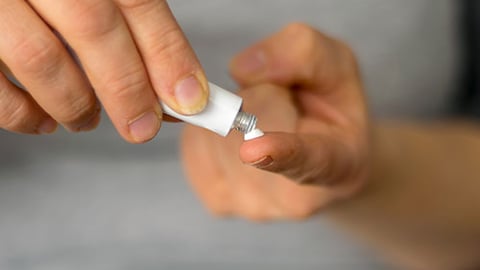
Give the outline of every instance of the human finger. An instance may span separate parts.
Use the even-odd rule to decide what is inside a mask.
[[[296,134],[280,132],[273,132],[254,140],[245,142],[241,147],[240,154],[242,161],[257,168],[268,171],[280,174],[297,183],[301,184],[330,186],[337,185],[343,181],[348,181],[350,176],[356,176],[361,168],[355,168],[356,163],[351,161],[352,153],[353,149],[343,144],[342,140],[337,140],[333,137],[314,134]]]
[[[31,4],[40,15],[63,36],[76,53],[89,79],[111,120],[122,137],[131,143],[141,143],[152,139],[159,130],[162,115],[160,106],[151,86],[144,64],[122,14],[116,5],[111,1],[84,0],[80,1],[72,0],[57,1],[31,0]]]
[[[190,115],[202,111],[206,105],[208,97],[208,83],[196,56],[171,11],[166,0],[114,0],[122,11],[145,63],[153,87],[160,99],[178,113]]]
[[[13,132],[29,134],[47,134],[52,133],[56,130],[57,122],[48,115],[33,99],[28,93],[17,87],[6,78],[7,77],[0,72],[0,128],[2,128]]]
[[[362,84],[354,54],[350,48],[342,42],[319,32],[305,24],[295,23],[290,25],[271,37],[253,46],[234,58],[231,64],[231,73],[240,84],[247,86],[258,85],[264,83],[272,83],[289,89],[294,97],[297,108],[302,115],[320,120],[324,123],[348,129],[348,133],[363,134],[368,127],[368,113]]]
[[[0,42],[0,58],[15,76],[27,89],[36,102],[56,120],[72,131],[88,130],[93,129],[98,121],[99,109],[95,96],[83,74],[72,59],[63,45],[42,20],[38,16],[25,1],[6,0],[0,2],[0,17],[2,21],[0,28],[2,35]]]
[[[227,138],[221,138],[209,131],[189,125],[183,130],[182,143],[182,157],[185,171],[192,186],[207,208],[214,214],[218,216],[238,215],[257,221],[263,221],[267,219],[278,218],[282,217],[282,211],[273,200],[272,188],[273,182],[268,179],[274,175],[270,173],[260,171],[252,167],[244,165],[238,158],[238,148],[242,140],[240,134],[232,134]]]
[[[300,86],[317,90],[330,91],[338,88],[338,84],[343,83],[347,80],[356,79],[357,75],[356,63],[350,48],[340,41],[323,34],[303,23],[292,23],[274,35],[256,44],[237,55],[231,62],[230,69],[233,76],[241,85],[248,86],[266,82],[278,84],[284,86]]]

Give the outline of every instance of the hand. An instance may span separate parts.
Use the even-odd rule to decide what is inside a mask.
[[[257,115],[260,128],[266,131],[266,135],[255,140],[243,142],[241,134],[231,134],[225,139],[197,127],[189,126],[183,131],[182,152],[186,172],[193,186],[205,204],[216,215],[236,215],[254,220],[305,218],[337,200],[350,197],[361,188],[368,176],[369,166],[369,135],[368,120],[361,83],[353,54],[347,46],[302,24],[292,24],[273,36],[243,52],[233,60],[231,67],[233,76],[245,90],[239,92],[244,99],[244,109]]]
[[[4,0],[0,2],[0,60],[0,66],[4,73],[0,75],[0,128],[23,133],[52,133],[59,122],[71,131],[91,130],[98,124],[100,107],[97,98],[101,101],[116,128],[123,138],[132,143],[140,143],[151,139],[159,130],[162,117],[158,97],[179,113],[186,114],[195,114],[203,109],[208,99],[207,81],[194,53],[175,20],[165,0],[60,0],[32,0],[28,1]],[[6,79],[7,68],[25,87],[29,92],[22,91]],[[81,69],[66,48],[65,43],[74,51],[83,69]]]

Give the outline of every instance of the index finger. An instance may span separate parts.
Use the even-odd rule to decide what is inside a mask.
[[[161,110],[150,83],[142,60],[122,15],[115,4],[111,1],[84,0],[80,1],[73,0],[49,1],[30,0],[31,4],[42,17],[63,36],[76,53],[98,97],[119,133],[128,141],[134,143],[142,143],[154,137],[160,128]]]
[[[114,0],[122,12],[131,31],[146,66],[151,82],[156,93],[166,104],[178,113],[190,115],[202,111],[206,105],[208,98],[208,82],[201,66],[194,52],[165,0]]]
[[[279,32],[247,49],[235,57],[232,61],[230,67],[232,75],[241,85],[246,87],[262,83],[272,83],[287,87],[298,86],[320,90],[328,91],[338,88],[339,84],[351,79],[357,78],[356,63],[350,48],[343,43],[319,32],[311,27],[301,23],[292,23]]]

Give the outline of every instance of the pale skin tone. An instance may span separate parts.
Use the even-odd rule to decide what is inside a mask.
[[[99,123],[100,101],[119,133],[127,142],[142,143],[154,137],[161,127],[162,113],[158,100],[162,100],[180,114],[194,114],[203,110],[208,98],[207,81],[200,64],[172,14],[165,0],[31,0],[27,1],[1,0],[0,5],[0,71],[0,109],[0,128],[15,132],[31,134],[44,134],[53,133],[59,123],[72,132],[92,130]],[[23,91],[8,81],[5,75],[14,75],[29,92]],[[81,63],[82,69],[66,48],[65,43],[74,51]]]
[[[374,248],[404,269],[476,269],[480,263],[478,252],[480,248],[480,169],[480,127],[467,122],[452,121],[448,123],[406,125],[398,123],[387,124],[372,121],[367,114],[361,81],[355,59],[350,49],[344,44],[302,24],[293,24],[233,58],[230,71],[243,90],[238,93],[244,97],[245,109],[257,115],[260,127],[266,132],[264,137],[244,142],[240,133],[223,138],[199,128],[188,126],[183,133],[182,150],[185,170],[194,188],[205,205],[213,214],[223,216],[236,216],[256,221],[303,219],[320,212],[339,228]]]
[[[478,257],[480,230],[479,192],[480,188],[480,129],[472,124],[407,125],[375,123],[369,119],[360,77],[353,53],[346,45],[301,24],[293,24],[279,33],[245,51],[234,59],[231,66],[232,74],[241,87],[246,109],[259,117],[259,126],[266,131],[266,136],[244,143],[240,134],[224,138],[195,127],[187,127],[182,137],[185,168],[193,186],[208,209],[218,215],[238,216],[257,221],[300,219],[322,212],[334,223],[382,252],[396,262],[410,269],[466,269],[480,265]],[[164,0],[99,0],[28,1],[2,0],[0,4],[0,109],[0,128],[15,132],[31,134],[46,134],[54,132],[59,123],[72,132],[91,130],[98,124],[101,103],[121,136],[128,142],[141,143],[152,139],[159,130],[163,116],[157,100],[162,100],[179,113],[193,114],[203,110],[209,95],[201,66]],[[7,76],[15,76],[28,91],[23,91],[7,80]],[[67,50],[65,43],[76,53],[82,69]]]

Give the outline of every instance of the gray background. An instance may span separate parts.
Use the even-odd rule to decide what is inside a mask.
[[[260,225],[237,220],[218,220],[209,216],[190,191],[182,172],[176,147],[180,126],[167,124],[153,142],[139,146],[129,145],[121,141],[105,118],[98,130],[87,134],[68,134],[62,131],[47,137],[23,136],[0,131],[0,269],[310,269],[391,269],[372,254],[356,245],[345,235],[336,231],[321,216],[304,223],[287,223]],[[457,51],[454,1],[442,0],[304,0],[288,1],[178,0],[169,2],[196,50],[211,80],[234,90],[235,85],[228,77],[226,69],[228,60],[234,53],[291,21],[304,21],[348,41],[358,53],[374,114],[378,116],[413,117],[439,117],[445,112],[455,82]]]

